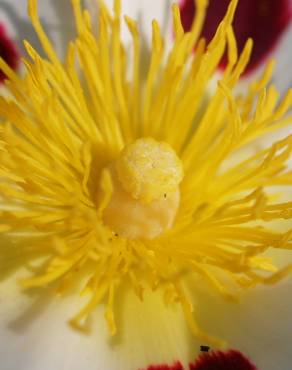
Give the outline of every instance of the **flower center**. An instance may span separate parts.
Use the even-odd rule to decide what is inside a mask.
[[[120,235],[130,239],[144,238],[151,239],[159,235],[172,226],[179,205],[180,197],[179,185],[183,177],[183,172],[182,163],[172,148],[167,144],[163,142],[158,142],[150,138],[141,138],[130,144],[125,147],[116,161],[109,168],[113,184],[113,190],[111,198],[107,206],[104,211],[104,222]]]

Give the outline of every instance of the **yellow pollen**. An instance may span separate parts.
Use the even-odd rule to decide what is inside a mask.
[[[171,147],[165,143],[158,142],[150,138],[142,138],[125,147],[117,161],[109,168],[113,184],[113,190],[111,198],[107,206],[104,211],[104,222],[109,226],[118,234],[129,239],[136,239],[140,238],[151,239],[159,235],[164,231],[172,227],[179,205],[180,197],[179,184],[183,177],[183,171],[181,162]]]

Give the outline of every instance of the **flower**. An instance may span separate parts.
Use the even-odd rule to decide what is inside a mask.
[[[272,0],[241,0],[236,11],[233,26],[239,52],[243,50],[245,44],[248,38],[252,38],[254,42],[254,46],[249,63],[245,71],[245,74],[255,69],[265,61],[272,51],[283,32],[290,23],[292,14],[291,2],[288,0],[281,0],[276,2]],[[225,13],[230,0],[210,0],[205,22],[202,31],[202,35],[209,42],[212,38],[222,18]],[[192,20],[195,15],[196,10],[193,0],[183,0],[181,3],[181,13],[183,26],[186,32],[191,28]],[[220,64],[221,67],[226,67],[228,60],[226,53]]]
[[[17,49],[15,45],[11,39],[9,37],[3,24],[0,24],[0,56],[14,71],[18,68],[20,60],[20,57]],[[4,72],[0,69],[0,85],[7,77]]]
[[[272,63],[268,65],[262,79],[254,82],[246,96],[234,97],[231,92],[250,57],[251,40],[238,59],[231,24],[237,1],[232,1],[227,14],[207,50],[203,41],[199,41],[196,56],[190,52],[197,41],[205,9],[203,0],[191,33],[184,34],[179,19],[179,7],[172,7],[177,39],[163,69],[163,41],[157,21],[153,23],[153,46],[150,66],[145,85],[140,81],[139,67],[140,61],[138,29],[134,21],[126,17],[126,22],[133,37],[133,63],[131,71],[127,71],[127,54],[120,40],[120,2],[115,2],[115,13],[113,18],[101,4],[98,38],[93,37],[89,12],[82,12],[78,1],[73,1],[79,37],[69,46],[66,64],[60,62],[42,28],[37,15],[36,2],[30,1],[30,15],[48,58],[43,58],[26,42],[26,48],[32,60],[26,61],[27,73],[23,78],[18,76],[2,61],[1,66],[10,79],[8,85],[14,97],[0,99],[0,113],[4,120],[1,130],[1,189],[2,198],[1,229],[7,239],[18,247],[11,250],[2,245],[2,261],[7,262],[15,252],[21,265],[36,273],[20,281],[24,288],[39,288],[56,283],[60,294],[81,287],[82,292],[90,300],[71,321],[71,326],[86,331],[90,314],[97,305],[107,301],[105,315],[111,334],[119,329],[115,319],[115,300],[122,289],[144,300],[152,289],[163,296],[168,305],[180,304],[191,331],[205,341],[221,343],[202,332],[197,325],[192,310],[193,295],[199,284],[203,286],[206,282],[228,300],[234,299],[238,289],[263,283],[274,283],[289,273],[291,265],[278,270],[267,254],[270,248],[289,250],[291,237],[286,220],[291,219],[291,202],[279,194],[278,186],[290,186],[291,174],[287,164],[291,148],[291,136],[279,140],[270,147],[251,146],[267,134],[288,125],[291,121],[285,114],[291,103],[291,91],[280,103],[274,85],[265,89],[272,72]],[[206,97],[208,84],[227,44],[230,61],[214,95]],[[225,276],[229,277],[235,284],[225,283]]]

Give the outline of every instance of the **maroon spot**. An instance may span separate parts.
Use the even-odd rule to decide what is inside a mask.
[[[238,351],[231,350],[227,352],[216,351],[212,351],[208,353],[201,354],[195,362],[196,363],[190,364],[189,370],[257,370],[257,368],[245,357]]]
[[[245,73],[247,73],[259,66],[267,57],[274,48],[282,33],[291,21],[292,13],[292,8],[290,0],[240,0],[235,15],[233,25],[239,52],[243,50],[245,43],[250,36],[254,40],[254,45],[250,61]],[[209,0],[209,4],[205,21],[202,32],[202,36],[209,42],[214,35],[218,25],[226,13],[230,0]],[[180,5],[182,22],[185,32],[190,30],[195,13],[195,9],[194,0],[182,0]],[[225,53],[220,65],[222,67],[226,66],[227,62],[227,57]]]
[[[152,365],[147,368],[147,370],[184,370],[182,364],[178,362],[177,362],[171,366],[165,365]]]
[[[208,353],[202,353],[197,359],[194,363],[189,364],[189,370],[257,370],[257,368],[242,354],[238,351],[234,350],[230,350],[226,352],[216,351],[212,351]],[[180,362],[176,362],[176,363],[170,366],[165,364],[163,365],[152,365],[147,368],[147,370],[185,370]]]
[[[0,24],[0,56],[14,71],[18,68],[20,60],[20,56],[15,44],[13,42],[9,37],[7,33],[3,24]],[[7,77],[1,69],[0,70],[0,83],[2,83]]]

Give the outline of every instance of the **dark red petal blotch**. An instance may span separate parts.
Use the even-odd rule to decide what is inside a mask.
[[[152,365],[147,368],[147,370],[184,370],[182,364],[178,362],[177,362],[171,366],[165,365]]]
[[[245,357],[238,351],[232,350],[226,352],[216,351],[212,351],[208,353],[201,354],[194,364],[190,364],[190,370],[257,370],[257,368]]]
[[[253,50],[249,64],[246,70],[246,73],[257,67],[269,54],[274,48],[282,33],[291,21],[292,13],[291,0],[240,0],[236,11],[233,25],[239,51],[241,52],[247,39],[251,37],[254,42]],[[218,25],[226,13],[229,4],[231,0],[209,0],[209,4],[206,17],[201,36],[205,37],[207,41],[210,41],[214,35]],[[182,23],[185,31],[189,31],[191,27],[193,19],[195,15],[195,9],[194,0],[182,0],[180,6]],[[227,59],[225,54],[221,62],[221,68],[226,65]]]
[[[20,56],[16,46],[7,34],[6,30],[3,24],[0,24],[0,56],[14,71],[18,68],[20,61]],[[1,83],[7,78],[6,76],[0,68],[0,83]]]
[[[216,351],[212,351],[208,353],[203,353],[199,356],[195,362],[189,365],[189,370],[258,370],[243,354],[238,351],[234,350],[230,350],[226,352]],[[147,370],[186,370],[179,361],[171,366],[167,365],[152,365],[147,368]]]

